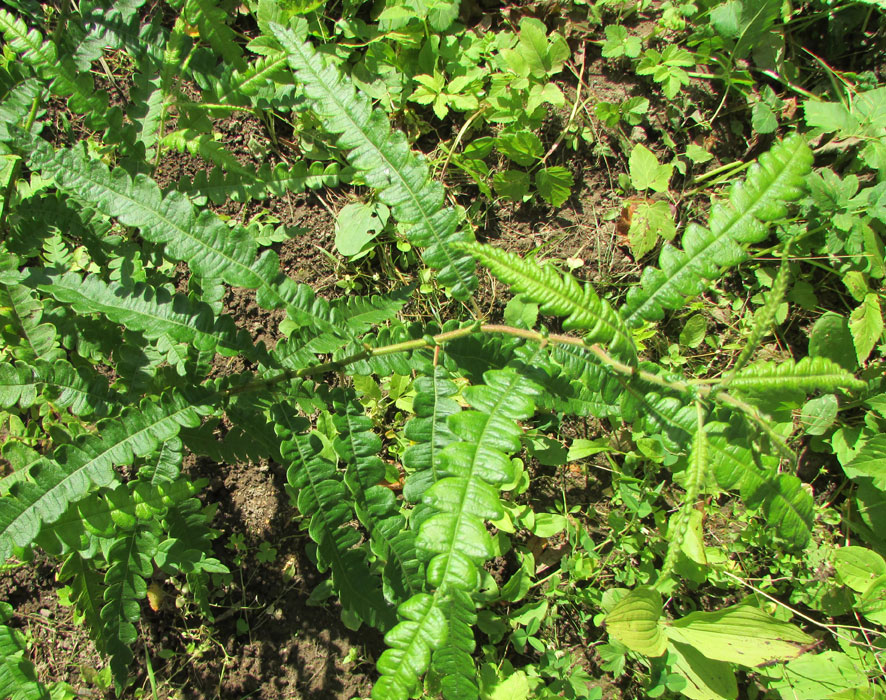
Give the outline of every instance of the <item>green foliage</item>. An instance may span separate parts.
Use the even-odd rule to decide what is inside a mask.
[[[4,624],[0,624],[0,656],[2,660],[0,667],[0,693],[12,700],[48,700],[50,695],[47,689],[37,681],[33,665],[25,656],[27,650],[24,637],[20,632]],[[12,616],[12,606],[4,602],[0,606],[0,614],[4,623]]]
[[[647,49],[637,66],[636,71],[638,75],[650,75],[655,82],[662,84],[662,89],[665,96],[672,99],[676,96],[681,87],[689,84],[689,75],[683,68],[695,67],[695,61],[691,53],[671,43],[661,52],[654,49]]]
[[[465,298],[477,285],[470,259],[453,251],[453,243],[471,238],[470,234],[459,229],[455,210],[445,206],[442,186],[431,180],[426,163],[411,153],[402,132],[391,131],[387,117],[382,111],[372,109],[367,98],[359,93],[307,43],[299,40],[291,30],[275,28],[273,33],[286,52],[291,65],[311,101],[311,108],[323,122],[324,128],[330,133],[337,135],[337,146],[347,153],[352,165],[361,173],[365,184],[377,190],[380,201],[389,206],[394,217],[403,224],[409,225],[405,235],[412,245],[424,248],[423,258],[430,267],[440,270],[439,279],[456,298]]]
[[[737,265],[745,258],[744,246],[762,241],[769,233],[768,224],[786,217],[788,203],[799,199],[804,191],[804,178],[811,170],[811,153],[802,136],[792,135],[762,156],[750,170],[747,179],[732,186],[727,202],[715,201],[712,207],[709,226],[690,225],[682,239],[682,250],[665,245],[660,256],[660,268],[648,268],[644,270],[640,285],[630,290],[623,313],[628,326],[635,327],[642,320],[659,320],[666,309],[680,308],[688,297],[697,295],[704,286],[703,280],[715,278],[722,269]]]
[[[464,247],[499,278],[539,305],[542,312],[565,317],[564,328],[587,331],[585,336],[588,341],[609,345],[614,353],[630,362],[636,362],[636,349],[626,327],[607,301],[600,298],[589,284],[580,286],[570,274],[561,275],[551,266],[540,266],[524,260],[513,254],[503,250],[477,244]]]
[[[783,43],[790,9],[775,3],[730,2],[708,8],[672,3],[653,11],[676,38],[660,47],[660,26],[641,38],[620,24],[634,8],[608,2],[585,8],[603,56],[650,78],[657,93],[610,103],[583,94],[587,64],[573,49],[576,3],[555,32],[534,16],[492,31],[463,24],[472,9],[444,0],[382,2],[371,22],[357,4],[247,2],[248,37],[219,2],[170,1],[177,18],[167,23],[134,1],[67,8],[63,26],[53,14],[0,10],[0,230],[0,454],[9,466],[0,480],[0,558],[25,562],[36,547],[59,560],[58,578],[108,666],[117,695],[129,695],[144,597],[164,577],[177,583],[183,603],[210,623],[231,572],[212,549],[214,505],[185,464],[192,454],[226,464],[263,458],[281,466],[309,554],[326,580],[315,594],[336,596],[344,624],[385,635],[372,698],[601,698],[594,673],[631,674],[631,693],[646,697],[735,698],[737,670],[751,673],[756,692],[848,697],[882,689],[871,674],[882,632],[826,624],[828,649],[812,654],[814,639],[790,621],[795,604],[818,616],[858,615],[874,626],[886,623],[882,509],[886,484],[884,352],[884,90],[849,72],[840,81],[866,81],[846,102],[799,87],[807,133],[780,128],[788,97],[755,85],[748,61],[770,77],[791,76]],[[637,261],[663,243],[656,264],[612,276],[584,245],[559,260],[546,242],[525,256],[474,239],[501,196],[532,214],[569,203],[589,150],[607,159],[617,146],[620,188],[632,193],[618,223]],[[351,293],[332,301],[282,268],[277,248],[294,233],[271,207],[298,193],[346,185],[361,188],[336,214],[337,285]],[[751,105],[750,130],[777,135],[755,161],[705,165],[726,148],[701,142],[722,108],[686,107],[699,80],[721,81]],[[0,604],[0,695],[45,699],[9,605]],[[476,262],[512,293],[503,325],[484,318]],[[258,341],[225,304],[234,290],[248,291],[267,316]],[[599,670],[562,653],[556,626],[566,620],[603,661]],[[245,157],[216,127],[233,114],[265,130]],[[697,610],[701,595],[734,595],[742,584],[757,595],[736,605]],[[114,108],[93,77],[100,67],[115,88],[109,61],[126,76]],[[206,167],[190,176],[163,177],[168,152]],[[813,150],[826,155],[830,134],[848,149],[813,171]],[[643,128],[625,134],[661,107],[655,144]],[[276,543],[262,542],[255,559],[268,567],[278,560]],[[583,494],[600,491],[606,512],[589,512]],[[565,93],[554,79],[567,68],[579,78]],[[520,669],[504,656],[510,647],[527,660]],[[710,185],[710,208],[693,197]]]

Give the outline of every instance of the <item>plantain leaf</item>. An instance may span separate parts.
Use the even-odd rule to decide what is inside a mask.
[[[605,626],[610,635],[634,652],[655,657],[663,655],[667,648],[667,640],[662,613],[661,595],[650,587],[640,587],[631,591],[617,603],[604,618]]]
[[[669,646],[669,652],[675,656],[676,660],[672,668],[687,680],[687,685],[680,690],[681,694],[694,700],[735,700],[738,696],[738,689],[734,671],[730,665],[724,662],[710,660],[692,646],[671,640]]]
[[[869,548],[858,546],[845,546],[834,551],[833,560],[835,570],[840,581],[858,593],[864,593],[875,579],[880,576],[886,575],[886,561],[878,554]]]
[[[795,626],[772,617],[750,604],[739,604],[711,612],[694,612],[665,626],[665,633],[670,640],[691,646],[709,659],[755,667],[775,662],[783,662],[800,656],[808,645],[816,641]]]
[[[872,697],[869,680],[863,669],[844,652],[826,651],[819,654],[807,654],[791,661],[784,666],[782,677],[766,685],[779,693],[784,700],[792,700],[796,698],[863,698]]]

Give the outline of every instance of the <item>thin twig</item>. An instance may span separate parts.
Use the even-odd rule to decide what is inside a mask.
[[[841,626],[825,624],[803,613],[730,572],[724,570],[720,572],[756,593],[766,598],[781,607],[789,611],[794,615],[816,626],[824,629],[833,635],[856,646],[868,647],[872,649],[876,649],[873,645],[861,643],[854,639],[841,634],[836,631]],[[865,627],[849,627],[849,629],[858,629],[865,631]]]

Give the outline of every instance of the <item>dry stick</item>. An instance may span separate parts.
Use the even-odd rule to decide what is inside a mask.
[[[449,151],[443,164],[439,176],[436,178],[442,182],[451,159],[455,151],[471,124],[489,108],[487,104],[474,113],[463,125],[459,131]]]
[[[554,143],[543,157],[541,163],[545,164],[547,160],[563,141],[568,130],[572,124],[581,103],[581,92],[586,63],[586,53],[584,50],[581,55],[581,63],[575,99],[572,110],[566,125]]]
[[[724,570],[719,572],[729,577],[758,594],[764,597],[810,623],[826,630],[833,635],[842,639],[856,646],[869,647],[874,650],[876,648],[869,644],[864,644],[844,635],[840,634],[836,630],[842,627],[850,629],[858,629],[863,632],[868,631],[878,633],[874,630],[869,630],[863,627],[833,625],[829,625],[818,621],[811,617],[788,605],[780,600],[730,572]]]

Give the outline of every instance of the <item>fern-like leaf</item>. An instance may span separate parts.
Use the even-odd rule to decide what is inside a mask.
[[[19,55],[24,62],[35,67],[43,67],[47,69],[57,61],[57,51],[55,45],[50,42],[44,43],[42,35],[36,30],[28,28],[24,21],[5,10],[0,9],[0,30],[10,48]]]
[[[257,463],[261,460],[270,458],[277,451],[264,440],[265,435],[257,435],[257,431],[251,425],[249,430],[239,427],[232,428],[221,441],[215,438],[214,431],[216,424],[211,419],[195,430],[185,429],[181,431],[182,440],[192,452],[205,456],[219,463],[233,464],[251,461]]]
[[[127,113],[133,125],[134,137],[132,141],[141,145],[144,149],[144,160],[155,155],[154,147],[160,132],[165,109],[163,92],[158,68],[154,62],[147,62],[143,69],[135,72],[130,90],[130,98],[132,102]]]
[[[108,101],[106,93],[96,90],[91,74],[78,69],[72,58],[66,55],[60,57],[55,44],[51,41],[43,41],[42,35],[38,31],[28,28],[23,21],[0,8],[0,30],[11,49],[18,54],[25,63],[33,67],[40,77],[50,82],[49,88],[52,93],[61,97],[70,97],[69,105],[73,111],[86,115],[88,123],[95,128],[101,128],[107,124]]]
[[[395,596],[396,601],[401,602],[423,589],[424,576],[414,544],[414,532],[405,530],[405,520],[399,512],[399,506],[391,490],[382,484],[385,476],[385,466],[378,455],[382,449],[381,439],[372,431],[372,421],[365,415],[362,405],[354,399],[344,400],[339,396],[334,401],[333,421],[338,434],[333,442],[336,452],[346,465],[345,481],[354,500],[357,516],[370,534],[372,548],[386,563],[385,578],[388,588]]]
[[[32,78],[17,85],[4,95],[0,105],[0,154],[9,154],[9,149],[5,142],[11,141],[13,137],[9,130],[10,126],[24,127],[24,123],[28,118],[35,102],[42,102],[44,90],[38,79]],[[43,111],[34,116],[36,116],[30,130],[32,135],[36,136],[42,128],[39,118]]]
[[[66,557],[57,577],[59,582],[67,582],[71,590],[70,596],[78,611],[82,616],[99,653],[106,653],[101,632],[103,625],[101,617],[101,609],[104,603],[104,578],[96,569],[94,564],[85,558],[78,552],[74,552]]]
[[[119,533],[121,527],[133,527],[136,523],[136,510],[140,515],[155,514],[164,515],[170,507],[191,498],[196,491],[196,486],[182,477],[171,482],[149,482],[140,478],[111,489],[103,489],[69,505],[65,513],[52,523],[44,523],[36,543],[49,552],[60,555],[65,555],[73,551],[79,552],[84,558],[91,559],[104,550]]]
[[[179,475],[183,457],[183,447],[182,440],[177,437],[165,441],[157,452],[148,459],[139,468],[139,479],[151,485],[174,482]]]
[[[439,271],[439,281],[449,288],[455,299],[465,299],[477,286],[472,259],[454,249],[453,243],[472,239],[472,235],[459,230],[456,211],[444,205],[443,187],[431,179],[427,163],[412,153],[404,135],[398,131],[392,131],[386,114],[380,110],[373,110],[369,98],[357,92],[351,82],[332,66],[309,44],[299,40],[291,30],[272,24],[272,31],[286,53],[290,64],[309,99],[309,106],[319,118],[328,132],[339,135],[337,145],[348,152],[349,161],[361,174],[367,185],[378,190],[378,199],[392,208],[393,216],[400,222],[411,225],[405,234],[412,244],[423,249],[424,262]]]
[[[31,480],[14,483],[8,495],[0,500],[0,560],[6,559],[14,546],[28,546],[37,535],[42,523],[53,523],[66,511],[68,504],[84,498],[94,486],[107,486],[115,480],[114,465],[130,464],[135,457],[150,454],[163,442],[175,436],[181,426],[195,426],[206,409],[189,401],[178,393],[167,393],[159,403],[145,402],[113,419],[107,419],[98,425],[98,431],[71,444],[63,445],[55,452],[53,460],[45,460],[30,471]]]
[[[619,400],[622,394],[622,383],[587,350],[571,345],[556,345],[550,351],[551,360],[550,379],[546,381],[538,380],[546,390],[539,398],[539,405],[549,409],[571,413],[582,416],[590,415],[599,418],[618,416],[620,412]]]
[[[51,400],[56,407],[69,409],[74,415],[107,415],[119,401],[119,397],[109,389],[106,379],[83,368],[76,368],[60,358],[53,363],[38,361],[32,365],[0,363],[0,407],[8,407],[18,403],[24,409],[33,404],[40,390],[47,389]]]
[[[212,621],[213,617],[209,603],[208,576],[212,573],[229,573],[229,569],[213,556],[211,543],[218,533],[210,528],[207,515],[199,499],[191,497],[196,490],[196,486],[183,480],[178,480],[187,488],[179,488],[174,503],[168,487],[162,490],[166,495],[160,527],[165,538],[159,544],[154,558],[157,565],[170,575],[185,573],[196,602],[202,614]],[[148,495],[152,495],[152,490],[147,490]]]
[[[385,635],[385,641],[389,648],[380,656],[377,665],[382,675],[373,687],[372,696],[373,700],[408,700],[412,695],[419,679],[428,667],[432,650],[442,644],[446,636],[446,618],[435,602],[434,596],[421,592],[400,605],[397,611],[402,621]]]
[[[407,423],[404,430],[404,437],[414,443],[403,452],[403,463],[409,472],[405,480],[403,492],[406,499],[415,503],[420,503],[426,490],[448,473],[442,470],[440,454],[447,444],[458,440],[448,425],[447,419],[461,410],[459,403],[452,398],[459,392],[457,386],[449,380],[445,368],[436,367],[432,376],[418,378],[415,382],[416,395],[413,401],[414,418]]]
[[[636,364],[636,348],[625,324],[609,304],[598,296],[590,284],[581,285],[568,273],[561,273],[549,265],[540,265],[531,260],[524,260],[515,254],[492,246],[474,243],[457,246],[474,257],[496,277],[530,300],[538,303],[542,312],[563,317],[565,329],[578,329],[584,331],[587,342],[607,345],[613,354],[632,364]]]
[[[534,411],[533,397],[539,392],[537,387],[512,370],[488,371],[484,377],[485,384],[466,388],[463,393],[473,410],[460,412],[448,418],[450,428],[461,441],[448,444],[440,455],[442,468],[451,475],[437,481],[424,493],[424,502],[434,509],[435,514],[423,521],[418,535],[418,546],[433,556],[428,566],[428,580],[434,587],[472,590],[478,587],[479,575],[476,567],[492,556],[492,543],[483,521],[501,517],[502,509],[497,488],[512,477],[512,469],[509,454],[519,450],[521,433],[515,421],[530,417]]]
[[[801,391],[805,393],[816,391],[832,392],[838,389],[862,390],[866,384],[832,361],[823,357],[805,357],[795,363],[792,359],[783,363],[767,362],[760,363],[744,368],[731,378],[729,385],[732,391],[750,394],[770,394],[788,391]]]
[[[333,359],[338,360],[351,357],[363,351],[368,347],[382,347],[420,338],[424,332],[419,325],[407,327],[397,324],[380,328],[374,337],[364,337],[358,342],[353,342],[333,352]],[[380,376],[385,376],[394,373],[405,376],[410,375],[414,367],[414,355],[408,352],[396,352],[382,355],[372,355],[363,359],[352,362],[349,366],[351,373],[358,375],[365,375],[376,374]],[[317,347],[312,342],[311,347]]]
[[[186,0],[183,15],[187,22],[198,29],[200,37],[209,44],[217,55],[222,57],[227,64],[241,69],[245,68],[242,49],[235,40],[236,36],[232,29],[226,25],[227,13],[217,6],[217,2],[213,0]]]
[[[333,302],[332,307],[354,335],[360,335],[368,331],[371,327],[385,322],[395,317],[411,297],[414,287],[404,287],[385,294],[356,296],[346,296]]]
[[[639,285],[629,291],[626,303],[620,311],[629,327],[636,327],[645,320],[654,321],[662,318],[665,310],[682,308],[687,298],[699,294],[704,288],[707,280],[715,279],[723,268],[735,266],[746,258],[745,246],[765,240],[769,232],[768,223],[786,217],[788,203],[795,201],[805,192],[805,177],[811,170],[812,154],[802,135],[794,134],[777,144],[751,167],[744,181],[733,185],[727,201],[717,201],[712,205],[708,228],[693,224],[688,227],[682,239],[682,250],[668,244],[662,248],[658,268],[645,268]]]
[[[12,471],[0,479],[0,497],[8,494],[13,484],[27,479],[30,469],[49,461],[45,456],[17,441],[7,440],[0,448],[0,454],[9,464]]]
[[[99,613],[103,623],[102,632],[104,650],[110,657],[110,665],[118,696],[125,686],[130,664],[134,658],[132,648],[138,637],[135,625],[141,615],[138,600],[145,598],[147,587],[145,579],[153,573],[152,558],[157,550],[158,540],[149,530],[137,529],[127,533],[112,544],[107,555],[110,566],[105,575],[104,605]]]
[[[150,341],[165,336],[178,343],[193,344],[198,350],[231,356],[241,354],[257,359],[253,342],[245,331],[238,329],[231,318],[225,314],[215,318],[208,305],[194,302],[182,294],[171,295],[163,288],[155,289],[140,283],[131,288],[122,285],[106,283],[95,274],[83,278],[72,272],[57,275],[34,271],[27,284],[37,286],[82,314],[99,313],[131,330],[142,331]]]
[[[161,148],[172,148],[181,153],[188,153],[199,156],[231,173],[236,173],[246,177],[250,175],[248,168],[240,164],[233,154],[217,141],[216,142],[211,134],[201,133],[191,128],[183,128],[164,134],[160,142]]]
[[[748,438],[742,432],[718,422],[709,425],[708,445],[712,471],[722,488],[739,488],[743,501],[751,508],[760,510],[766,520],[780,536],[796,547],[803,547],[810,539],[813,519],[814,503],[812,496],[795,475],[776,472],[778,460],[742,445]]]
[[[354,513],[346,487],[334,464],[321,455],[322,445],[316,436],[289,432],[280,421],[277,428],[290,434],[281,444],[281,454],[287,466],[287,481],[295,494],[298,509],[309,521],[308,533],[317,545],[317,564],[321,571],[331,570],[333,586],[344,608],[366,623],[383,630],[389,629],[394,623],[394,609],[384,600],[381,587],[371,573],[365,552],[357,547],[360,540],[360,534],[348,524]]]
[[[244,106],[249,105],[257,96],[266,94],[269,86],[275,83],[292,83],[292,76],[286,54],[279,50],[270,50],[265,46],[261,50],[269,50],[268,54],[260,56],[254,60],[243,70],[228,68],[217,81],[213,81],[211,101],[218,104]],[[256,46],[254,41],[248,48],[255,50]]]
[[[270,196],[282,196],[288,191],[299,193],[309,189],[337,186],[339,182],[339,164],[306,163],[299,161],[288,167],[280,162],[273,168],[265,162],[257,172],[246,172],[242,170],[226,173],[220,168],[215,168],[208,173],[200,170],[191,181],[182,178],[176,185],[176,189],[190,197],[198,205],[203,197],[216,204],[221,204],[228,200],[243,202],[253,199],[260,200]]]
[[[778,310],[781,305],[787,290],[790,277],[790,268],[788,255],[789,245],[786,245],[782,253],[782,258],[779,270],[771,286],[770,290],[762,307],[753,314],[751,330],[743,340],[744,346],[741,350],[733,365],[724,378],[719,388],[724,388],[730,384],[735,375],[744,368],[753,356],[763,338],[770,332],[776,319]]]
[[[141,44],[140,19],[139,8],[143,6],[146,0],[118,0],[109,7],[100,2],[80,3],[79,7],[82,25],[75,22],[68,22],[67,29],[76,32],[85,28],[86,32],[73,54],[75,65],[82,71],[88,71],[92,63],[100,58],[106,49],[124,49],[137,56],[152,48],[151,44]]]
[[[22,361],[30,362],[36,359],[53,360],[61,354],[55,328],[51,323],[41,323],[44,311],[43,305],[29,288],[16,283],[6,284],[0,282],[0,335],[13,356]]]
[[[677,514],[672,520],[668,532],[669,545],[660,573],[660,580],[664,580],[671,575],[675,565],[690,522],[690,515],[695,506],[703,485],[708,467],[708,440],[701,405],[697,403],[697,425],[688,460],[688,472],[686,478],[686,493]]]
[[[424,447],[408,456],[408,461],[426,471],[439,461],[440,467],[432,484],[419,486],[423,501],[417,544],[431,558],[427,570],[428,583],[436,590],[433,596],[420,592],[399,606],[398,615],[402,620],[384,637],[390,648],[379,657],[378,668],[382,675],[372,691],[375,700],[406,700],[427,668],[433,651],[436,667],[451,677],[446,683],[447,698],[476,697],[472,680],[477,674],[470,654],[474,644],[471,626],[476,612],[469,594],[479,586],[478,567],[492,555],[491,542],[484,520],[500,517],[502,510],[498,488],[513,475],[509,454],[520,448],[520,429],[514,421],[532,416],[538,387],[513,370],[491,370],[484,375],[485,384],[468,387],[463,393],[473,409],[459,412],[449,404],[452,392],[441,369],[421,384],[417,411],[423,413],[413,431]],[[453,440],[437,431],[443,418],[447,421]],[[442,452],[435,452],[445,442]]]
[[[767,475],[769,478],[762,478],[754,472],[747,472],[740,489],[743,500],[750,508],[761,508],[768,523],[785,539],[798,549],[803,547],[808,543],[812,527],[814,508],[813,498],[800,479],[794,475],[785,473]]]
[[[230,229],[212,212],[204,210],[198,214],[193,204],[183,194],[173,191],[163,197],[157,183],[142,175],[132,178],[122,169],[109,170],[105,164],[88,156],[82,141],[77,148],[54,151],[45,143],[31,142],[30,165],[54,180],[59,188],[90,203],[107,215],[116,217],[124,225],[139,227],[144,238],[152,242],[165,244],[165,253],[170,258],[187,262],[195,273],[206,278],[217,277],[232,285],[257,290],[256,302],[266,308],[285,307],[293,320],[301,325],[319,326],[335,335],[341,334],[341,327],[325,300],[317,297],[311,288],[281,274],[277,255],[269,250],[256,259],[257,243],[241,228]]]
[[[691,445],[696,423],[695,410],[679,397],[661,395],[660,388],[648,384],[636,378],[625,382],[620,376],[618,379],[623,387],[620,403],[620,413],[626,422],[632,422],[649,434],[660,436],[665,447],[675,453],[685,452]],[[650,365],[646,365],[650,369],[654,368]]]
[[[747,437],[741,429],[721,423],[711,423],[707,426],[708,432],[708,453],[710,469],[722,489],[735,489],[743,480],[748,469],[760,472],[774,472],[778,466],[778,459],[771,457],[760,451],[751,449],[746,445]]]
[[[440,676],[443,695],[447,700],[474,700],[478,697],[477,676],[473,655],[476,646],[473,629],[477,619],[475,603],[467,592],[451,588],[438,598],[438,606],[444,614],[447,624],[446,640],[432,654],[432,668]]]

